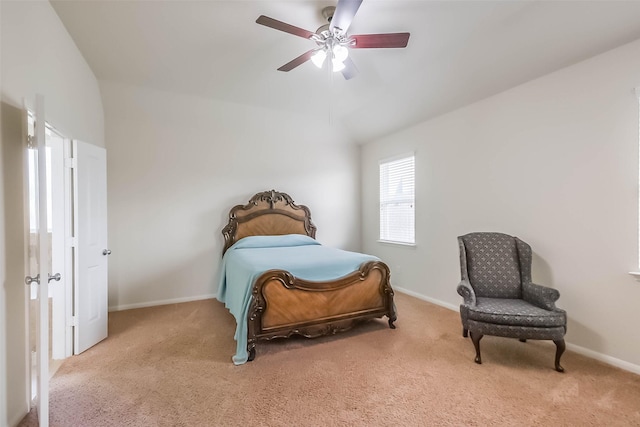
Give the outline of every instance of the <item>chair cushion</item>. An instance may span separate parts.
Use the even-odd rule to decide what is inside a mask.
[[[547,327],[516,326],[508,325],[492,324],[470,320],[468,320],[468,331],[473,334],[477,333],[483,335],[489,335],[512,338],[544,340],[562,340],[567,330],[565,326]]]
[[[522,299],[492,298],[485,298],[479,297],[476,302],[476,306],[468,306],[468,318],[474,320],[487,323],[516,326],[545,327],[566,326],[566,313],[561,310],[546,310],[533,305]]]
[[[522,294],[521,287],[521,280],[517,249],[515,239],[511,236],[500,233],[471,233],[462,237],[465,248],[469,281],[476,292],[476,296],[498,298],[521,298]]]

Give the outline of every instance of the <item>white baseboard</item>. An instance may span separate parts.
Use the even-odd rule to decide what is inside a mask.
[[[608,355],[573,344],[567,343],[566,345],[568,349],[582,355],[602,362],[621,369],[640,375],[640,366]],[[208,294],[199,296],[179,298],[164,300],[159,300],[142,303],[120,305],[109,307],[109,311],[118,311],[132,309],[187,302],[216,298],[218,294]],[[394,291],[400,292],[424,301],[455,311],[459,311],[459,306],[426,296],[422,294],[406,289],[400,287],[394,286]]]
[[[459,305],[455,305],[420,294],[397,286],[393,286],[393,290],[409,295],[418,299],[426,301],[434,304],[440,306],[447,308],[454,311],[459,311]]]
[[[597,360],[621,369],[632,372],[636,374],[640,375],[640,365],[638,365],[610,356],[573,344],[567,342],[566,347],[568,349],[584,356]]]
[[[24,413],[19,413],[17,414],[10,420],[8,425],[11,426],[18,426],[18,425],[22,420],[24,417],[28,415],[29,411],[28,411]]]
[[[567,342],[566,345],[567,349],[582,355],[602,362],[621,369],[640,375],[640,366],[608,355],[573,344]],[[411,296],[455,311],[459,311],[459,306],[438,300],[409,290],[394,286],[394,290]]]
[[[130,309],[151,307],[156,306],[188,302],[215,298],[217,297],[217,293],[213,294],[209,294],[197,296],[171,299],[163,300],[158,300],[141,303],[127,304],[120,305],[114,306],[110,306],[108,309],[109,312],[126,310]]]

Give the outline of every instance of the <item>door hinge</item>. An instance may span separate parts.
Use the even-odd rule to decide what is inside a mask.
[[[33,135],[27,135],[27,147],[31,149],[36,148],[37,144],[37,142],[36,144],[37,138]]]
[[[73,248],[77,247],[78,241],[77,237],[68,237],[66,240],[67,247],[73,247]]]
[[[73,169],[77,167],[77,162],[76,158],[70,157],[72,158],[65,158],[64,160],[64,164],[65,168],[68,168]]]
[[[70,321],[68,326],[73,327],[77,327],[78,323],[77,316],[71,316]]]

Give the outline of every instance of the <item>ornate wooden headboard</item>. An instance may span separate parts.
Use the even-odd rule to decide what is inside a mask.
[[[315,238],[316,228],[311,221],[311,215],[309,209],[303,205],[297,206],[288,194],[272,190],[259,193],[253,196],[246,205],[237,205],[230,210],[228,224],[221,230],[225,240],[224,252],[237,241],[248,236],[267,235],[302,234]]]

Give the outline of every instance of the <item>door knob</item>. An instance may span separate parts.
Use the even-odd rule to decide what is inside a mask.
[[[51,275],[49,272],[48,277],[48,282],[49,282],[53,281],[51,280],[60,281],[61,277],[61,274],[59,273],[54,274],[56,275]]]
[[[108,249],[104,249],[102,253],[102,254],[106,256],[111,254],[111,250]]]
[[[30,284],[35,283],[39,284],[40,282],[40,276],[39,274],[34,277],[28,276],[25,277],[25,284],[28,285],[32,285]]]

